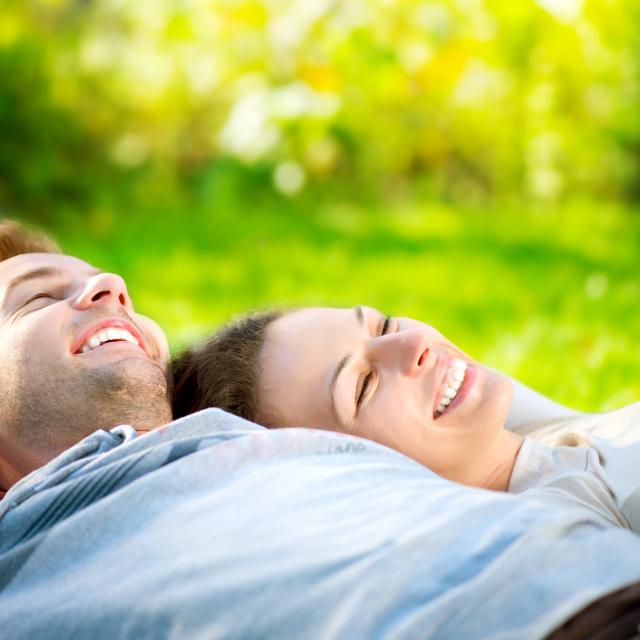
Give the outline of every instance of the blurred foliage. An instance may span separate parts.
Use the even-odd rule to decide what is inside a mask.
[[[134,169],[152,171],[178,182],[224,157],[262,168],[282,192],[294,194],[309,184],[347,183],[354,193],[424,182],[428,193],[460,201],[510,193],[550,200],[574,193],[633,199],[640,197],[640,119],[636,110],[640,93],[640,4],[635,0],[548,0],[509,2],[497,0],[218,0],[28,0],[3,0],[0,17],[0,107],[2,198],[5,203],[44,207],[51,195],[90,199],[96,183],[122,179]]]
[[[175,349],[246,309],[276,305],[363,303],[430,322],[472,355],[506,371],[559,400],[584,409],[613,408],[640,398],[640,326],[635,320],[640,284],[640,116],[640,4],[635,0],[134,0],[2,0],[0,7],[0,214],[33,220],[56,234],[67,251],[126,276],[138,309],[160,321]]]
[[[432,324],[477,359],[505,371],[558,400],[585,410],[611,409],[640,399],[640,324],[636,320],[640,290],[640,215],[625,207],[576,201],[557,208],[528,207],[514,203],[478,208],[408,201],[362,206],[329,197],[326,202],[261,200],[228,202],[211,215],[208,195],[198,202],[141,208],[120,217],[96,210],[80,225],[65,225],[58,234],[67,251],[101,267],[125,274],[137,310],[154,318],[166,329],[174,349],[209,332],[214,326],[249,309],[292,306],[368,304],[389,313],[421,319]],[[229,181],[237,175],[230,169]]]

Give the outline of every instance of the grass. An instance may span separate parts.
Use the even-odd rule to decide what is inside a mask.
[[[635,319],[640,290],[640,217],[638,211],[610,204],[575,202],[554,208],[537,209],[512,203],[481,209],[465,209],[440,203],[406,200],[391,206],[331,202],[225,199],[216,202],[205,196],[194,202],[137,203],[126,211],[109,202],[86,214],[79,223],[76,214],[61,215],[54,230],[66,251],[126,277],[138,311],[154,317],[166,330],[174,350],[248,309],[278,306],[369,304],[394,315],[415,317],[434,325],[474,357],[515,376],[557,400],[584,410],[609,410],[639,399],[640,325]]]

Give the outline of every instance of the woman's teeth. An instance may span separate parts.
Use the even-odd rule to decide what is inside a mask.
[[[466,362],[458,358],[453,358],[446,375],[446,385],[435,413],[435,417],[442,415],[456,396],[463,383],[468,366]]]

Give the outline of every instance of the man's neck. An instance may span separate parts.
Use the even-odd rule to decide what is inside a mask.
[[[46,462],[46,458],[41,457],[28,452],[10,439],[0,435],[0,498],[17,482],[25,476],[41,466]]]

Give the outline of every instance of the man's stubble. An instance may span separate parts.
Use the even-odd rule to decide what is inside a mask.
[[[59,371],[47,372],[29,365],[23,370],[31,372],[31,377],[17,375],[14,381],[14,401],[11,405],[11,415],[5,417],[5,428],[29,450],[47,457],[62,451],[98,429],[108,430],[122,424],[128,424],[139,430],[149,430],[171,421],[171,397],[172,379],[169,372],[144,359],[135,357],[85,371]]]

